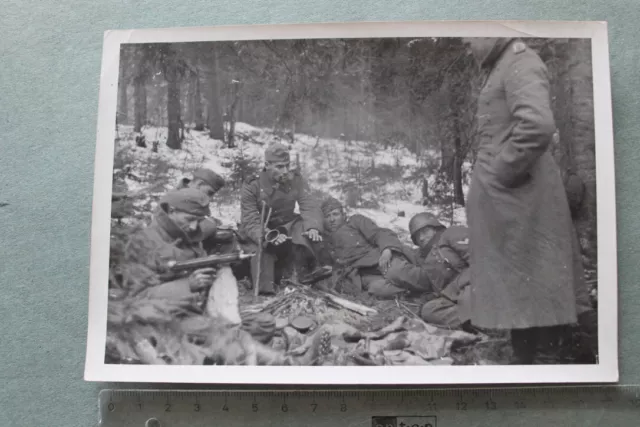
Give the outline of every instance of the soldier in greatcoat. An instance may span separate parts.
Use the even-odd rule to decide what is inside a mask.
[[[321,241],[322,219],[319,203],[311,196],[309,188],[305,180],[297,170],[291,170],[289,150],[282,144],[276,143],[265,149],[265,167],[260,173],[252,177],[244,184],[241,195],[241,223],[239,231],[243,241],[246,241],[247,251],[256,252],[259,244],[264,244],[261,257],[256,256],[251,259],[252,283],[257,284],[259,269],[260,276],[258,285],[260,294],[274,294],[275,285],[280,281],[285,263],[296,261],[295,256],[301,252],[298,262],[315,264],[317,249],[313,244]],[[278,230],[273,241],[265,242],[266,233],[271,230]],[[266,221],[265,229],[261,229],[261,217]],[[295,213],[296,203],[299,208],[299,213]],[[298,248],[294,255],[292,248]],[[258,266],[258,258],[260,258],[260,270]]]
[[[572,224],[570,211],[560,172],[548,149],[556,128],[551,108],[549,76],[545,65],[536,53],[519,39],[493,38],[465,39],[487,77],[478,99],[478,152],[467,202],[470,248],[471,289],[470,316],[474,326],[490,329],[510,330],[515,364],[532,364],[542,343],[542,336],[552,336],[565,325],[575,324],[581,316],[591,311],[584,279],[578,243]]]

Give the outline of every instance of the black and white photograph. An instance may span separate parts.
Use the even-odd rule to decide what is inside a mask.
[[[606,24],[595,22],[448,22],[319,24],[114,31],[105,33],[100,90],[92,228],[90,302],[85,379],[93,381],[272,384],[393,384],[615,382],[618,378],[616,225],[612,119]]]

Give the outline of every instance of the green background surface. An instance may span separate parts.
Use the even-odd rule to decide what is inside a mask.
[[[4,0],[0,5],[0,201],[10,205],[0,208],[0,299],[2,338],[0,353],[0,426],[89,426],[97,422],[97,395],[100,389],[114,384],[85,383],[82,379],[84,364],[88,298],[90,224],[98,97],[103,31],[110,29],[123,29],[184,26],[359,21],[490,19],[599,20],[609,21],[616,170],[619,273],[621,384],[640,384],[640,306],[639,274],[640,226],[636,216],[640,206],[640,146],[637,142],[640,131],[638,92],[640,85],[640,8],[637,0],[604,1],[588,0],[498,0],[408,0],[404,1],[362,0],[335,2],[328,0],[260,0],[232,1],[112,0],[92,1]]]

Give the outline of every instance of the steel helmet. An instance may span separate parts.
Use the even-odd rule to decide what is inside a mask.
[[[409,223],[409,230],[411,237],[412,241],[416,244],[416,233],[422,229],[426,227],[441,228],[446,228],[443,224],[439,222],[436,216],[432,214],[425,212],[421,212],[412,217]]]

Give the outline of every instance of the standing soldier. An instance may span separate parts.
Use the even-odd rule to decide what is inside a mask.
[[[437,296],[422,306],[420,313],[421,318],[429,323],[450,328],[459,328],[469,321],[468,314],[470,276],[469,271],[469,247],[468,228],[461,226],[446,227],[433,215],[425,212],[416,215],[409,221],[409,229],[412,241],[419,247],[416,265],[409,267],[417,272],[411,274],[419,277],[423,287],[432,291]]]
[[[572,224],[569,206],[559,170],[548,149],[556,128],[551,108],[548,71],[538,55],[518,39],[475,38],[466,40],[480,65],[489,74],[479,96],[477,116],[478,122],[479,147],[467,204],[470,233],[471,267],[471,322],[480,328],[510,330],[515,364],[532,364],[543,343],[542,336],[553,337],[567,325],[576,323],[581,315],[590,310],[577,239]]]
[[[274,284],[279,282],[282,275],[283,264],[291,260],[293,245],[306,248],[306,256],[315,258],[315,252],[311,242],[321,242],[322,216],[318,203],[311,197],[307,184],[298,171],[291,171],[290,166],[290,157],[288,149],[283,144],[275,143],[265,150],[265,169],[246,182],[241,192],[241,219],[240,236],[249,242],[250,250],[254,252],[264,239],[266,230],[278,230],[275,237],[264,248],[258,269],[258,256],[251,259],[251,272],[253,285],[258,286],[261,294],[273,294],[275,290]],[[265,224],[265,230],[261,229],[261,217],[266,221],[267,215],[269,220]],[[297,202],[300,214],[294,213]],[[258,270],[260,275],[258,284]]]

